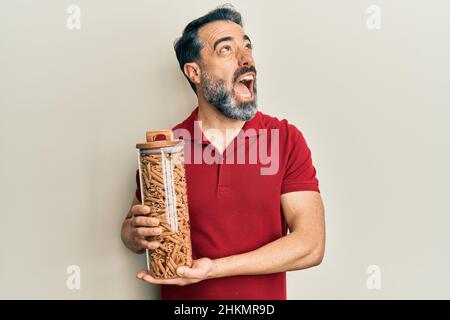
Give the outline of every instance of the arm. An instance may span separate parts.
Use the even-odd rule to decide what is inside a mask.
[[[322,201],[319,193],[314,191],[303,191],[287,193],[281,196],[281,204],[284,215],[289,227],[290,233],[253,251],[242,254],[227,257],[214,260],[211,272],[209,277],[221,277],[241,275],[253,275],[275,273],[303,269],[315,266],[320,264],[324,256],[325,238],[324,210]]]
[[[320,264],[324,255],[325,237],[324,209],[320,194],[314,191],[303,191],[283,194],[281,198],[282,210],[289,227],[290,233],[253,251],[213,260],[206,258],[196,260],[192,268],[181,267],[176,270],[181,278],[166,280],[155,279],[145,272],[138,273],[138,278],[155,284],[171,284],[186,285],[207,279],[241,275],[254,275],[274,273],[308,268]]]

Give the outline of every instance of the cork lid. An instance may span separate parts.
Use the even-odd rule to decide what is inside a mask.
[[[160,130],[156,131],[148,131],[146,134],[146,138],[147,142],[145,143],[138,143],[135,148],[142,149],[153,149],[158,148],[171,147],[175,146],[184,140],[174,139],[173,138],[173,134],[172,130]],[[164,136],[165,140],[155,139],[159,136]]]

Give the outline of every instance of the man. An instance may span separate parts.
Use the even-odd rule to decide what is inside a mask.
[[[175,44],[175,50],[181,69],[198,97],[198,106],[187,119],[173,128],[185,142],[185,151],[191,155],[198,151],[203,155],[208,154],[218,161],[203,161],[199,164],[191,160],[185,162],[193,255],[194,262],[192,268],[182,267],[177,268],[178,278],[166,280],[156,279],[146,272],[141,272],[136,276],[141,280],[161,285],[162,299],[286,299],[286,271],[303,269],[319,265],[323,259],[325,243],[324,210],[310,151],[302,134],[295,126],[257,111],[256,69],[252,54],[252,42],[244,30],[240,14],[230,7],[222,6],[188,24],[181,37]],[[138,187],[130,210],[122,226],[122,239],[127,247],[137,253],[157,248],[159,243],[148,240],[161,232],[157,219],[146,216],[150,209],[140,204],[140,191]],[[257,163],[249,161],[255,145],[263,146],[270,144],[271,157],[276,159],[276,164],[271,170],[260,158]],[[240,150],[247,153],[244,163],[236,163],[233,158]]]

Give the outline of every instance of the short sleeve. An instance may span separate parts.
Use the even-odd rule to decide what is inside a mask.
[[[318,180],[316,176],[316,170],[312,161],[311,152],[303,135],[296,127],[292,139],[294,140],[290,149],[285,172],[283,178],[281,190],[281,194],[296,191],[316,191],[320,193]]]
[[[135,181],[136,179],[136,188],[135,195],[139,202],[142,202],[141,198],[140,181],[139,170],[136,170]]]

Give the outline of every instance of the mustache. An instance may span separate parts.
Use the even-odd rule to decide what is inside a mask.
[[[256,68],[253,66],[249,66],[251,67],[243,67],[237,70],[236,71],[233,77],[233,83],[235,83],[238,77],[248,72],[255,72],[253,73],[257,74]]]

